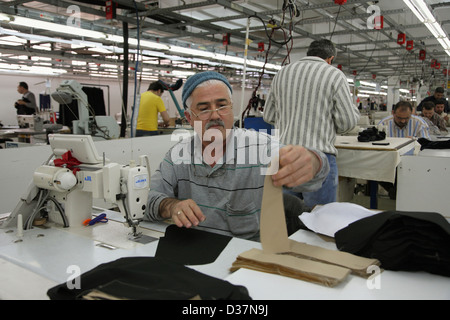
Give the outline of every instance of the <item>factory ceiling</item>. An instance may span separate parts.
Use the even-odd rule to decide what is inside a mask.
[[[0,2],[0,71],[49,71],[49,75],[66,74],[107,77],[120,77],[124,69],[141,80],[161,79],[171,82],[200,70],[216,70],[224,73],[237,84],[245,80],[248,87],[267,84],[280,67],[304,57],[311,41],[324,38],[333,40],[339,52],[333,64],[343,70],[348,78],[385,84],[390,79],[400,79],[405,86],[447,83],[449,52],[402,0],[382,0],[378,1],[348,0],[162,0],[73,1],[65,0],[5,0]],[[449,31],[450,2],[446,1],[428,0],[427,5],[446,35]]]

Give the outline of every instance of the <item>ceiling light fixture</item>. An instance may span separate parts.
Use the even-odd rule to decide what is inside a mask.
[[[173,52],[192,56],[188,59],[195,57],[200,57],[210,59],[209,61],[205,60],[204,63],[212,65],[218,65],[226,62],[236,64],[234,67],[240,69],[245,63],[249,66],[261,69],[263,65],[268,73],[271,70],[280,70],[282,66],[255,60],[246,60],[240,57],[210,52],[204,50],[200,50],[164,44],[143,39],[138,40],[134,38],[129,38],[128,43],[132,45],[139,45],[144,49],[153,49]],[[55,23],[18,16],[0,13],[0,21],[8,23],[12,25],[25,26],[27,27],[72,35],[109,41],[116,43],[123,43],[123,36],[111,34]],[[114,49],[97,42],[82,41],[74,39],[70,40],[56,39],[51,42],[61,42],[65,43],[76,44],[90,48],[96,48],[105,52],[113,52],[117,53],[121,51],[121,48]],[[34,39],[44,41],[49,41],[50,37],[23,34],[20,32],[18,36],[27,39]],[[154,51],[155,56],[161,55],[171,60],[185,60],[186,58],[165,55],[163,53]],[[8,31],[4,28],[0,28],[0,33],[10,34],[16,31]],[[146,50],[142,53],[150,51]]]
[[[106,39],[107,35],[105,33],[66,25],[53,23],[24,17],[18,16],[11,16],[10,24],[45,30],[73,35],[98,39]]]
[[[447,54],[450,55],[450,42],[446,33],[442,28],[440,24],[439,24],[431,11],[428,7],[424,0],[403,0],[405,4],[406,4],[419,20],[421,22],[425,25],[442,46]]]

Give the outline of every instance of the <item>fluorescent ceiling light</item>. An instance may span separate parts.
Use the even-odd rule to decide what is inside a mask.
[[[428,7],[424,0],[404,0],[404,2],[411,10],[421,22],[425,24],[425,25],[442,46],[447,54],[450,55],[450,42],[446,33],[441,26],[437,21],[433,14]]]
[[[152,41],[146,40],[141,40],[140,39],[139,44],[141,47],[145,47],[151,49],[169,50],[170,47],[167,45]],[[129,43],[136,44],[137,46],[137,39],[131,38],[133,39],[129,39]]]
[[[183,71],[173,70],[172,73],[173,75],[180,76],[190,76],[195,74],[195,72],[189,71]]]
[[[379,92],[367,90],[359,90],[359,93],[362,93],[376,95],[387,95],[387,93],[385,92]]]
[[[215,56],[215,54],[214,53],[202,50],[199,50],[182,47],[176,46],[170,46],[170,47],[169,51],[179,53],[188,54],[210,58],[214,58]]]
[[[43,67],[31,66],[21,65],[11,64],[1,63],[0,66],[0,71],[8,73],[29,73],[43,75],[60,75],[67,72],[66,70],[47,67]]]
[[[268,63],[264,65],[262,61],[246,59],[240,57],[214,53],[206,51],[176,46],[171,46],[148,40],[140,40],[139,44],[143,49],[141,53],[156,57],[160,57],[174,61],[178,60],[193,63],[198,63],[207,64],[213,66],[222,65],[225,63],[231,63],[233,68],[240,69],[245,64],[250,67],[247,71],[262,71],[259,69],[252,69],[251,67],[261,68],[264,66],[267,71],[272,70],[280,70],[282,66]],[[6,21],[13,25],[28,26],[28,27],[90,38],[107,40],[116,43],[123,43],[123,36],[116,35],[70,26],[18,16],[4,14],[0,12],[0,21]],[[122,53],[124,49],[113,46],[106,46],[101,43],[74,39],[70,40],[56,39],[44,36],[32,35],[6,29],[0,27],[0,34],[11,34],[16,33],[17,36],[25,39],[43,42],[58,42],[70,44],[75,48],[75,46],[92,48],[103,53]],[[156,51],[150,51],[144,49],[166,50],[175,53],[191,55],[192,57],[169,55]],[[134,38],[130,38],[127,42],[133,45],[138,45],[138,40]],[[130,50],[130,54],[137,51]],[[195,58],[197,57],[202,57],[207,59]]]
[[[84,29],[65,25],[59,24],[38,20],[23,17],[19,16],[13,16],[11,21],[8,23],[15,25],[24,26],[56,32],[68,34],[73,35],[93,38],[100,39],[106,39],[106,34],[101,32]]]
[[[11,17],[5,14],[1,13],[0,14],[0,21],[9,21],[7,22],[11,21]]]

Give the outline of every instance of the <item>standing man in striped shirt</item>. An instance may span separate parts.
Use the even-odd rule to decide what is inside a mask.
[[[331,41],[324,39],[312,42],[307,52],[307,56],[281,69],[274,78],[264,109],[264,118],[266,122],[274,124],[280,133],[280,141],[285,144],[296,144],[322,151],[326,154],[330,165],[330,172],[321,189],[315,192],[306,192],[302,194],[306,205],[312,207],[317,204],[324,204],[336,201],[336,197],[338,182],[338,173],[336,161],[337,150],[334,146],[336,134],[346,133],[355,127],[359,118],[359,111],[352,101],[350,90],[345,74],[330,64],[336,56],[336,49]]]
[[[399,101],[394,107],[391,115],[381,120],[378,124],[385,126],[386,136],[391,137],[398,137],[407,138],[405,137],[418,138],[422,137],[430,140],[429,129],[426,123],[418,116],[412,114],[413,109],[411,104],[407,101]]]

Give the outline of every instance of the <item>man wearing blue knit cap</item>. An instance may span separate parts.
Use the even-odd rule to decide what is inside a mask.
[[[329,170],[328,161],[323,153],[298,146],[285,146],[280,148],[272,136],[259,132],[234,127],[232,88],[227,79],[219,73],[209,71],[196,74],[187,79],[183,87],[182,98],[186,118],[194,128],[195,134],[172,147],[167,153],[159,168],[152,177],[146,218],[151,221],[170,219],[179,227],[195,227],[199,229],[231,236],[254,240],[259,240],[259,224],[264,181],[264,170],[271,161],[265,161],[261,156],[270,153],[271,157],[278,156],[278,170],[272,176],[274,185],[293,188],[297,191],[316,190],[320,187]]]

